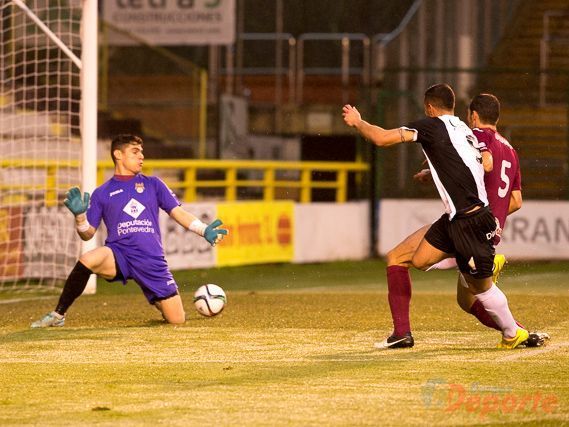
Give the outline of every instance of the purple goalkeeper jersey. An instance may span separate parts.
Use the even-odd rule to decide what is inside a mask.
[[[87,213],[88,222],[97,229],[103,219],[109,233],[104,244],[119,247],[134,256],[164,257],[164,253],[161,241],[161,235],[159,227],[159,207],[168,213],[181,204],[170,189],[158,178],[139,174],[128,180],[122,180],[115,176],[94,190]]]
[[[500,234],[505,225],[506,220],[508,213],[511,193],[515,190],[521,190],[521,174],[518,156],[515,150],[506,139],[497,132],[491,129],[484,128],[482,129],[473,129],[473,132],[482,146],[481,151],[488,151],[492,154],[493,160],[493,170],[485,174],[484,179],[489,204],[492,212],[499,222]],[[501,236],[497,235],[493,242],[494,244],[498,244]]]

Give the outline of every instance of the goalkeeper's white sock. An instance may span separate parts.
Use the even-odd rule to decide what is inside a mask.
[[[518,326],[509,308],[507,299],[504,293],[494,284],[492,284],[491,288],[484,292],[476,295],[475,296],[502,331],[504,337],[509,338],[515,338]]]

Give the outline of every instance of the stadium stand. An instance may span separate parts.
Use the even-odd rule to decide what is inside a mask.
[[[494,92],[500,97],[504,106],[500,123],[501,130],[519,150],[524,183],[524,195],[529,198],[552,199],[567,197],[567,188],[563,183],[568,175],[567,136],[568,117],[567,104],[569,100],[569,9],[565,0],[546,0],[539,2],[522,2],[500,42],[489,59],[489,67],[499,71],[486,74],[480,81],[480,87]],[[500,69],[527,71],[513,74],[508,71],[500,72]],[[541,81],[539,70],[542,66],[545,72]],[[540,97],[540,82],[544,90]]]

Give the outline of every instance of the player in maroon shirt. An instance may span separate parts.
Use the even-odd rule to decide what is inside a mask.
[[[485,174],[484,180],[488,199],[494,215],[498,220],[500,228],[503,229],[508,215],[518,210],[522,205],[521,182],[521,174],[518,157],[516,151],[504,137],[498,133],[495,122],[488,124],[487,119],[481,119],[481,114],[492,114],[488,117],[494,117],[495,112],[491,110],[487,112],[481,109],[487,107],[488,103],[477,106],[478,98],[485,97],[493,97],[493,95],[481,94],[474,98],[471,103],[471,109],[473,105],[479,110],[469,110],[469,123],[473,128],[473,132],[479,141],[486,145],[481,151],[488,150],[499,162],[493,162],[493,169]],[[494,243],[498,244],[501,236],[497,234]]]
[[[489,204],[498,224],[498,231],[493,240],[494,246],[500,242],[502,229],[505,225],[507,216],[521,208],[522,203],[521,182],[521,174],[517,152],[506,139],[498,133],[496,126],[498,122],[500,111],[500,102],[493,94],[479,94],[472,99],[468,111],[468,122],[479,142],[479,149],[492,155],[492,170],[486,170],[484,180]],[[460,273],[457,288],[457,300],[459,305],[464,311],[473,315],[484,325],[500,330],[496,323],[480,303],[468,289],[463,277]],[[495,255],[502,258],[502,265],[505,260],[502,255]],[[498,279],[496,274],[494,280]]]

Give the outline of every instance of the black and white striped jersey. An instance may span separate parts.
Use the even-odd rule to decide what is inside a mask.
[[[484,182],[484,170],[482,164],[480,151],[477,147],[478,142],[469,127],[456,116],[444,115],[434,118],[427,118],[410,123],[405,127],[415,132],[414,142],[420,143],[429,164],[432,176],[438,191],[445,206],[445,210],[451,220],[455,215],[467,212],[476,206],[487,206],[488,202]]]

